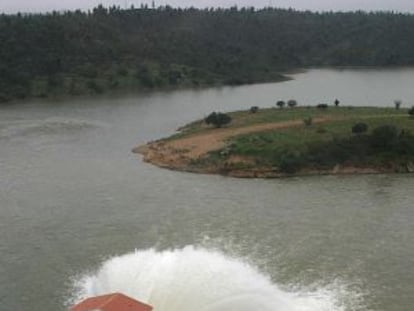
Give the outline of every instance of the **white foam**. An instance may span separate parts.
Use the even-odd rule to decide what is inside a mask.
[[[322,290],[310,292],[288,292],[281,289],[276,285],[265,275],[261,273],[253,266],[239,259],[227,256],[217,251],[189,246],[181,249],[158,251],[151,249],[139,251],[110,259],[105,262],[96,273],[83,277],[78,281],[79,293],[77,300],[92,296],[100,295],[115,292],[120,292],[154,306],[154,311],[249,311],[255,310],[272,311],[342,311],[344,307],[338,306],[333,293],[327,290]]]

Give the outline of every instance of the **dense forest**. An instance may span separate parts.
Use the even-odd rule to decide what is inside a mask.
[[[414,15],[385,12],[370,13],[360,12],[338,13],[318,13],[269,8],[257,10],[250,8],[210,9],[177,9],[169,7],[150,8],[146,7],[123,9],[116,7],[107,8],[100,6],[91,11],[57,12],[45,14],[32,14],[0,15],[0,102],[18,98],[99,93],[111,89],[147,89],[163,87],[196,86],[219,84],[238,84],[280,80],[284,71],[312,66],[385,66],[414,65]]]

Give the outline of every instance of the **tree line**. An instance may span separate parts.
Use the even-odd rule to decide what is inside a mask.
[[[150,8],[146,7],[123,9],[115,6],[109,8],[99,6],[90,11],[56,12],[45,14],[30,14],[0,15],[0,101],[34,96],[69,95],[96,93],[119,88],[146,89],[161,87],[196,86],[219,84],[231,85],[284,79],[282,72],[292,69],[313,66],[394,66],[414,64],[414,15],[386,12],[367,13],[363,12],[336,13],[332,12],[321,13],[271,8],[257,10],[253,8],[205,9],[182,9],[168,7]]]

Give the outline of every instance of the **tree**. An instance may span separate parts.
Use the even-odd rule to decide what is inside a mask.
[[[412,117],[414,117],[414,106],[413,106],[408,110],[408,114]]]
[[[401,106],[402,102],[401,100],[396,100],[394,101],[395,109],[398,110],[399,110]]]
[[[144,63],[139,65],[136,71],[135,77],[136,75],[136,77],[144,87],[153,88],[155,85],[153,76],[149,66]]]
[[[361,123],[357,123],[353,126],[352,127],[352,133],[356,134],[360,134],[364,133],[368,131],[368,125],[366,123],[360,122]]]
[[[206,124],[210,125],[211,124],[218,128],[222,127],[222,126],[227,124],[231,122],[231,120],[232,120],[230,116],[226,114],[218,112],[219,113],[213,112],[205,118],[205,120]]]
[[[338,107],[340,103],[341,102],[337,99],[335,99],[334,103],[336,107]]]
[[[252,106],[250,109],[250,113],[254,113],[258,112],[259,108],[258,106]]]
[[[281,100],[277,101],[276,105],[280,108],[282,108],[286,105],[285,101]]]
[[[297,101],[293,99],[289,99],[291,100],[288,100],[287,105],[291,108],[293,108],[297,106]]]

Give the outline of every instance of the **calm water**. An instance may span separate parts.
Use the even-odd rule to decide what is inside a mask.
[[[277,180],[244,180],[163,170],[141,162],[130,150],[136,145],[171,134],[179,126],[216,110],[225,111],[248,108],[253,105],[270,107],[279,99],[296,98],[300,104],[312,104],[340,99],[343,105],[390,105],[398,98],[407,106],[414,103],[414,69],[389,70],[313,70],[295,76],[295,80],[278,84],[267,84],[229,88],[178,91],[95,99],[74,99],[58,102],[31,102],[0,107],[0,310],[65,310],[70,301],[89,294],[97,294],[112,290],[121,290],[155,304],[155,311],[240,310],[250,303],[249,309],[282,311],[303,310],[329,310],[412,311],[414,307],[414,177],[409,175],[395,175],[293,178]]]

